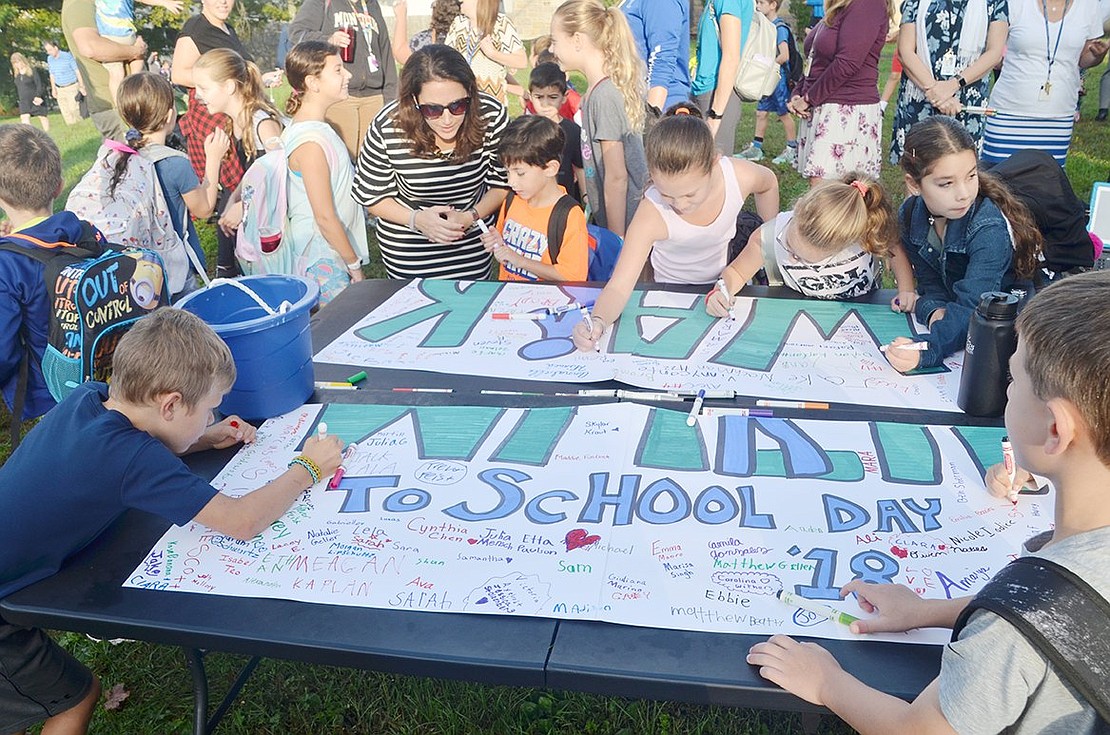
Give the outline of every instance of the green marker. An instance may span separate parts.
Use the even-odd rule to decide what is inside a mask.
[[[352,384],[356,384],[368,378],[366,371],[361,371],[346,379],[346,382]]]
[[[840,611],[830,606],[809,600],[786,590],[781,589],[776,592],[776,597],[785,604],[797,607],[848,627],[853,622],[857,621],[861,618]]]

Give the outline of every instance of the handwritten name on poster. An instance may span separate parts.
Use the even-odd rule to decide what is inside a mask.
[[[849,637],[847,629],[775,599],[779,588],[858,614],[854,603],[839,601],[838,588],[854,578],[906,584],[928,598],[971,595],[1018,553],[1021,541],[1050,527],[1052,498],[1023,496],[1018,506],[989,497],[980,478],[984,467],[999,460],[1001,429],[722,417],[687,426],[684,413],[628,403],[563,408],[509,409],[495,407],[334,405],[306,407],[265,423],[255,444],[241,450],[214,482],[221,491],[236,497],[279,475],[318,421],[357,449],[337,490],[318,484],[263,534],[244,543],[195,525],[171,528],[125,582],[132,587],[397,609],[544,616],[704,631]],[[948,636],[936,630],[884,637],[889,640],[942,643]]]
[[[960,358],[949,359],[944,367],[927,374],[904,376],[892,368],[878,348],[898,336],[912,336],[920,332],[910,316],[893,312],[885,305],[737,297],[732,319],[713,319],[704,310],[703,295],[658,291],[635,291],[621,317],[606,334],[599,353],[578,353],[571,342],[571,330],[583,318],[577,309],[535,320],[493,319],[491,313],[523,314],[573,303],[593,303],[598,289],[550,285],[485,282],[413,281],[314,356],[316,362],[368,367],[417,369],[444,373],[565,382],[591,382],[615,379],[634,386],[667,390],[731,389],[744,396],[956,411]]]

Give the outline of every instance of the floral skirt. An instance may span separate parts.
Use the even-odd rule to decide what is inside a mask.
[[[802,120],[799,127],[797,169],[801,175],[811,178],[837,179],[850,172],[857,171],[878,180],[881,168],[881,138],[882,114],[878,103],[863,105],[846,105],[827,103],[812,108],[810,120]]]

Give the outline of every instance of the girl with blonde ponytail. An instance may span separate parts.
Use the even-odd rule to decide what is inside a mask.
[[[193,80],[197,98],[206,104],[209,112],[213,114],[224,113],[231,121],[226,130],[232,141],[231,155],[237,157],[244,171],[257,156],[280,146],[281,125],[278,112],[266,96],[259,68],[231,49],[221,48],[208,51],[199,58],[193,68]],[[226,237],[219,238],[218,276],[237,276],[234,254],[234,234],[242,219],[242,204],[236,181],[236,189],[228,195],[220,194],[227,199],[221,206],[220,228]]]
[[[366,231],[362,210],[353,197],[354,170],[343,141],[325,119],[327,109],[347,98],[351,74],[342,63],[338,47],[319,41],[306,41],[295,46],[286,56],[285,71],[293,92],[286,105],[286,112],[292,116],[292,122],[280,136],[288,159],[288,222],[282,246],[289,248],[291,273],[311,277],[320,285],[320,305],[325,304],[352,282],[363,280],[362,263],[368,257]]]
[[[627,21],[618,7],[605,8],[598,0],[567,0],[556,10],[551,24],[552,51],[566,70],[578,70],[584,74],[589,86],[581,105],[583,140],[590,142],[583,152],[589,207],[595,222],[623,237],[642,196],[647,176],[647,167],[641,135],[645,119],[646,74]]]

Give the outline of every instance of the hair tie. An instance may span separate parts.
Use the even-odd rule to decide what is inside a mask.
[[[857,179],[858,180],[853,180],[850,184],[853,188],[857,189],[861,196],[866,196],[868,190],[868,186],[863,182]]]
[[[689,108],[685,106],[681,106],[674,109],[672,114],[676,116],[679,115],[691,115],[691,112]]]
[[[125,134],[125,142],[132,146],[143,139],[143,134],[135,128],[129,128]]]
[[[290,97],[299,97],[303,94],[303,90],[293,89],[290,95]]]

